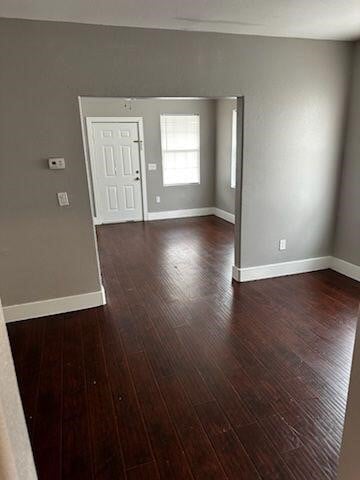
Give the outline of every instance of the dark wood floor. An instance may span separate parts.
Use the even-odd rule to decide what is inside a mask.
[[[108,301],[107,307],[11,324],[8,328],[40,480],[73,479],[210,479],[323,480],[335,479],[344,415],[357,309],[360,295],[359,284],[331,271],[326,271],[241,284],[232,284],[233,226],[214,217],[104,226],[97,228],[104,284]]]

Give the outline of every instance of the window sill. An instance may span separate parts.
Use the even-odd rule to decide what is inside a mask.
[[[169,187],[186,186],[193,186],[200,185],[200,182],[194,182],[192,183],[184,183],[168,184],[163,184],[164,189],[165,188]]]

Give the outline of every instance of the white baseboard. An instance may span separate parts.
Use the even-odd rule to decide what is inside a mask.
[[[331,269],[346,276],[355,280],[360,281],[360,266],[356,265],[335,257],[329,256],[327,257],[323,257],[313,258],[296,261],[278,263],[245,268],[239,268],[233,265],[233,280],[240,282],[244,282],[256,280],[296,274],[326,269]]]
[[[102,285],[101,290],[93,292],[71,296],[55,298],[46,300],[27,303],[3,307],[4,314],[6,322],[11,322],[23,320],[45,316],[63,313],[106,305],[106,298],[104,289]]]
[[[220,209],[213,207],[205,207],[207,208],[184,209],[180,210],[176,210],[156,212],[148,212],[148,220],[158,220],[167,219],[184,218],[200,216],[215,215],[231,223],[235,224],[235,215]]]
[[[221,209],[215,207],[214,210],[214,215],[219,217],[226,221],[231,222],[229,223],[235,224],[235,215]]]
[[[192,217],[214,215],[219,217],[231,223],[235,224],[235,215],[220,209],[213,207],[204,207],[206,208],[183,209],[166,211],[154,212],[148,212],[144,218],[144,221],[149,221],[169,219],[184,218],[188,218]],[[101,225],[102,223],[99,218],[93,216],[94,225]]]
[[[353,264],[341,259],[334,257],[332,257],[330,268],[337,272],[349,277],[355,280],[360,281],[360,266]]]
[[[148,220],[161,220],[166,219],[185,218],[190,217],[205,216],[214,214],[214,207],[205,207],[207,208],[184,209],[180,210],[176,210],[156,212],[148,212]]]
[[[330,268],[332,257],[320,257],[316,258],[311,258],[302,260],[263,265],[253,267],[241,268],[233,267],[233,279],[239,282],[243,282],[289,275],[303,273]]]

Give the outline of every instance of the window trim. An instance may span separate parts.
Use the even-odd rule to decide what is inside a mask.
[[[188,186],[195,186],[201,184],[201,130],[200,117],[200,113],[196,113],[192,112],[193,113],[161,113],[159,118],[160,132],[160,139],[161,157],[162,179],[162,186],[165,188],[169,187]],[[163,155],[164,151],[162,147],[161,116],[197,116],[199,119],[199,146],[198,150],[199,166],[199,182],[176,183],[172,183],[164,184],[164,157]],[[192,152],[196,150],[190,149],[192,150],[183,150],[184,152],[188,151]],[[181,150],[172,150],[175,152],[179,152]],[[170,149],[166,151],[171,151]]]

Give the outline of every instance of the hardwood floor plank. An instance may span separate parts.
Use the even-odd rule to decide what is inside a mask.
[[[84,311],[81,320],[86,381],[87,403],[90,432],[91,437],[92,459],[94,478],[104,480],[116,478],[120,479],[125,478],[122,456],[116,426],[116,421],[103,353],[101,338],[98,323],[98,316],[96,310],[90,311]]]
[[[332,480],[336,478],[336,471],[325,463],[320,458],[315,456],[305,447],[300,447],[299,449],[293,450],[284,454],[283,457],[288,467],[291,471],[293,476],[296,480],[307,480],[311,478],[318,480]]]
[[[182,340],[183,344],[188,350],[190,355],[204,379],[206,384],[218,402],[226,412],[228,417],[234,426],[241,425],[245,425],[250,423],[255,420],[250,411],[230,383],[223,374],[221,370],[214,365],[209,358],[203,357],[200,350],[197,348],[197,344],[192,337],[191,333],[187,327],[182,327],[177,330],[178,334]]]
[[[246,427],[237,428],[237,433],[241,441],[260,474],[262,479],[267,480],[291,480],[294,478],[291,472],[288,468],[269,438],[257,423]]]
[[[69,314],[64,317],[63,376],[63,414],[62,437],[62,476],[67,479],[93,478],[92,466],[88,459],[91,458],[90,442],[90,438],[86,397],[86,388],[84,362],[81,337],[81,321],[77,314]]]
[[[195,479],[212,480],[219,480],[227,478],[218,460],[204,429],[201,425],[194,409],[186,395],[180,383],[176,377],[170,377],[162,380],[160,385],[161,391],[165,400],[173,422],[176,427],[183,447],[187,456],[193,475]]]
[[[55,480],[62,478],[61,457],[62,433],[62,395],[63,391],[62,380],[63,327],[63,320],[62,316],[49,317],[45,325],[44,342],[39,382],[39,388],[35,418],[33,437],[33,449],[39,478],[50,478]]]
[[[263,417],[259,422],[274,446],[277,452],[281,454],[289,451],[294,450],[302,446],[302,443],[299,437],[298,433],[295,428],[288,424],[284,418],[280,414],[276,414],[268,417]]]
[[[313,409],[309,415],[309,410],[302,405],[300,409],[292,412],[287,412],[284,416],[285,421],[292,429],[296,431],[303,445],[306,446],[307,455],[313,456],[317,461],[319,465],[323,465],[325,471],[331,471],[335,479],[337,466],[336,457],[336,452],[340,451],[341,441],[341,428],[337,428],[336,424],[336,420],[329,418],[326,425],[315,415],[313,419]],[[330,422],[334,423],[331,426]]]
[[[39,388],[40,370],[44,344],[45,319],[33,319],[30,323],[25,321],[8,325],[8,330],[13,333],[13,337],[10,336],[11,345],[16,349],[13,355],[20,392],[23,404],[24,412],[29,432],[32,434],[33,432]],[[20,336],[18,338],[18,331]]]
[[[155,463],[149,463],[141,465],[140,465],[127,471],[127,479],[130,480],[158,480],[160,479]]]
[[[114,335],[111,342],[107,342],[104,346],[105,357],[113,401],[115,408],[116,417],[124,458],[125,466],[127,469],[143,463],[147,463],[153,460],[151,451],[137,399],[125,356],[119,339]]]
[[[260,479],[258,472],[244,448],[235,433],[229,422],[216,402],[211,402],[201,405],[195,407],[200,420],[204,428],[208,434],[218,457],[229,479],[252,479],[250,480]]]
[[[145,419],[146,424],[161,478],[166,479],[171,478],[175,480],[193,478],[186,458],[164,404],[157,385],[144,354],[140,353],[129,356],[129,362],[139,400]]]

